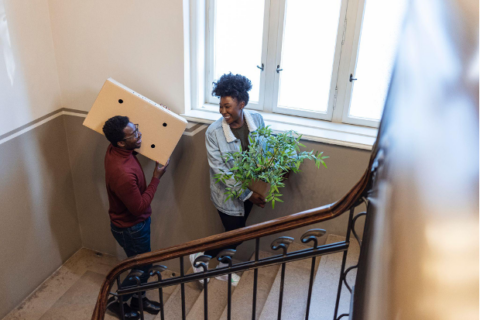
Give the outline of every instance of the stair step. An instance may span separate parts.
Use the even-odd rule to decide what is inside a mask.
[[[244,273],[232,296],[232,306],[231,315],[233,320],[242,320],[251,318],[252,312],[253,286],[254,276],[254,270],[249,270]],[[259,317],[274,281],[278,270],[280,266],[277,265],[258,269],[257,291],[256,314],[256,320]],[[274,255],[260,250],[259,255],[260,260]],[[227,320],[227,315],[228,311],[226,306],[219,320]]]
[[[283,294],[282,315],[282,319],[297,320],[301,320],[305,316],[306,304],[308,293],[308,288],[310,276],[311,262],[311,258],[292,262],[286,264],[284,288]],[[278,319],[278,311],[281,276],[281,267],[279,267],[276,277],[262,311],[260,316],[260,320]],[[311,247],[296,243],[292,243],[289,248],[288,252],[293,252],[309,248]]]
[[[310,317],[311,320],[316,320],[333,319],[335,305],[343,253],[337,253],[323,256],[317,271],[314,283],[312,295],[312,301],[315,302],[311,304]],[[345,269],[353,265],[357,264],[360,252],[360,248],[357,241],[352,237],[350,242]],[[347,288],[343,285],[341,295],[338,314],[349,313],[351,295]],[[329,235],[326,241],[327,244],[346,240],[344,236]],[[356,270],[353,270],[348,273],[347,279],[350,286],[353,287],[356,276]]]
[[[68,260],[27,298],[7,315],[2,319],[7,320],[37,320],[46,313],[67,293],[71,287],[77,284],[87,271],[91,271],[104,276],[118,263],[117,259],[109,255],[97,255],[94,251],[87,249],[80,249]],[[98,294],[98,289],[95,294],[94,305]],[[94,310],[92,305],[91,310]]]
[[[228,283],[225,281],[221,281],[214,278],[211,278],[208,284],[208,319],[213,320],[218,320],[227,305],[228,299]],[[204,320],[204,294],[203,289],[200,295],[199,295],[197,300],[189,313],[188,312],[187,320]],[[232,286],[232,295],[236,287]]]
[[[173,290],[169,296],[168,300],[164,298],[165,304],[164,313],[165,319],[172,320],[182,320],[181,290],[181,285],[176,286],[168,287],[164,289]],[[185,307],[187,316],[195,302],[198,298],[204,287],[197,281],[185,283]],[[194,271],[191,267],[185,274],[190,274]],[[155,320],[161,319],[160,314],[155,317]]]

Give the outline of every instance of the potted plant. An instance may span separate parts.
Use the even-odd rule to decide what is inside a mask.
[[[250,132],[248,150],[241,150],[237,152],[225,154],[225,160],[229,161],[233,160],[233,166],[230,171],[223,171],[215,176],[217,184],[220,180],[227,186],[226,190],[227,200],[233,197],[239,197],[247,188],[264,196],[267,202],[272,202],[273,209],[276,201],[283,202],[280,198],[282,195],[278,190],[286,185],[284,183],[285,175],[291,171],[295,173],[300,172],[300,165],[307,159],[315,161],[316,167],[320,169],[320,165],[327,167],[324,161],[329,156],[323,156],[323,152],[305,151],[300,152],[300,147],[305,147],[300,141],[302,136],[293,131],[284,132],[273,135],[271,128],[268,126],[251,133]]]

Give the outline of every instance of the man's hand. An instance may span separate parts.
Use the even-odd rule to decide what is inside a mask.
[[[162,177],[166,170],[169,164],[169,158],[164,166],[163,166],[157,162],[156,161],[155,168],[153,173],[153,177],[159,179]]]
[[[262,195],[259,194],[255,192],[253,192],[249,199],[252,203],[262,208],[264,208],[266,203],[265,200]]]

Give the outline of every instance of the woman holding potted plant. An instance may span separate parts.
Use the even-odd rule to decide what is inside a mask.
[[[225,230],[229,231],[245,227],[247,219],[254,204],[264,209],[265,199],[262,195],[247,189],[236,198],[225,194],[228,187],[226,183],[216,183],[215,175],[225,172],[229,172],[233,167],[233,161],[226,160],[224,156],[228,153],[238,152],[242,150],[247,150],[249,143],[249,134],[264,127],[264,120],[259,113],[244,109],[249,100],[248,91],[252,89],[251,81],[242,75],[229,73],[222,76],[215,84],[211,94],[220,98],[220,113],[222,117],[210,125],[206,132],[206,144],[208,160],[210,168],[210,177],[211,199],[217,210]],[[190,260],[193,266],[194,260],[199,256],[204,254],[215,258],[223,249],[235,249],[240,243],[234,245],[204,252],[200,252],[190,255]],[[241,278],[237,275],[232,273],[232,285],[236,286]],[[217,279],[227,281],[229,276],[225,275],[217,277]],[[220,263],[217,268],[227,267],[227,264]],[[196,273],[203,269],[193,267]]]

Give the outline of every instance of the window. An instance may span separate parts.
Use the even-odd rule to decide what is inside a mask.
[[[400,0],[394,1],[368,0],[362,3],[358,11],[358,22],[356,40],[358,50],[356,55],[352,55],[352,59],[357,59],[354,63],[355,75],[354,80],[350,81],[344,112],[343,121],[347,123],[369,125],[380,120],[392,74],[396,50],[400,35],[402,23],[406,8],[406,1]]]
[[[211,96],[212,85],[222,74],[230,72],[244,75],[251,80],[253,86],[247,108],[255,109],[264,112],[291,115],[335,122],[369,126],[378,126],[392,70],[406,0],[388,1],[374,0],[205,0],[205,40],[204,55],[198,54],[205,60],[203,78],[197,83],[206,83],[199,99],[200,108],[217,111],[219,99]]]

